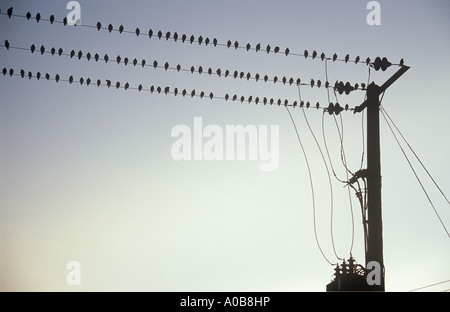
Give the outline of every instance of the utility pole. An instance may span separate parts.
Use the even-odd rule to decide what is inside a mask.
[[[336,267],[335,280],[326,286],[328,291],[385,291],[385,281],[383,251],[382,218],[381,191],[380,124],[380,95],[411,67],[405,66],[401,66],[401,68],[384,83],[381,87],[372,82],[367,88],[367,99],[359,106],[355,107],[354,113],[362,112],[367,107],[367,169],[362,177],[367,179],[367,188],[368,204],[367,211],[368,215],[367,222],[367,237],[366,268],[362,270],[348,269],[349,267],[354,269],[352,257],[350,260],[350,265],[347,265],[344,260],[343,264]],[[375,263],[380,275],[377,282],[373,285],[369,285],[367,280],[368,268]]]

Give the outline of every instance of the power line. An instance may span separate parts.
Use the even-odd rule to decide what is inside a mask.
[[[332,57],[328,57],[322,52],[319,56],[317,51],[313,50],[311,54],[306,50],[302,53],[293,53],[289,48],[283,49],[277,46],[256,44],[254,47],[249,43],[244,46],[240,45],[237,40],[227,40],[226,43],[219,42],[217,38],[210,39],[209,37],[197,36],[193,35],[189,36],[185,34],[180,35],[176,32],[164,31],[154,31],[150,28],[146,35],[150,38],[156,37],[160,40],[163,39],[167,40],[180,41],[183,43],[188,42],[191,44],[195,43],[201,46],[203,43],[205,47],[209,45],[224,47],[230,49],[260,52],[264,51],[268,54],[278,54],[288,56],[294,56],[303,57],[306,59],[319,60],[323,61],[327,60],[335,62],[337,61],[346,63],[363,64],[367,66],[374,66],[379,64],[371,61],[368,56],[364,63],[358,55],[354,60],[350,60],[350,55],[348,54],[343,58],[339,58],[335,52]],[[100,21],[96,25],[80,24],[75,27],[93,28],[99,31],[108,31],[109,33],[116,32],[136,35],[138,38],[144,34],[138,26],[133,30],[126,30],[122,24],[117,30],[111,23],[105,28]],[[34,18],[29,12],[25,15],[13,14],[12,6],[7,13],[0,12],[1,15],[8,15],[9,18],[14,17],[30,20],[34,20],[39,23],[39,21],[46,21],[52,24],[56,23],[68,25],[67,16],[61,21],[55,19],[54,14],[47,19],[42,17],[38,12]],[[390,64],[393,65],[403,66],[403,60],[398,64]]]
[[[412,292],[423,289],[428,288],[439,285],[450,282],[450,280],[446,280],[446,281],[439,282],[432,284],[420,287],[409,291],[410,292]],[[443,291],[448,291],[446,290],[445,290]]]

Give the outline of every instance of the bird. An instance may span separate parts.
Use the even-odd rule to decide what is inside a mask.
[[[8,51],[10,46],[10,45],[8,40],[5,40],[4,44],[7,49]]]
[[[56,74],[55,76],[55,80],[58,84],[60,78],[59,74]]]
[[[82,76],[79,81],[81,86],[82,85],[83,85],[84,80]]]
[[[234,95],[232,100],[235,101],[237,100],[237,95],[236,94]]]
[[[99,58],[99,56],[97,52],[94,57],[96,62],[98,62]]]
[[[149,39],[150,37],[150,40],[153,35],[153,30],[151,29],[149,29],[148,33]]]
[[[125,89],[126,91],[129,87],[129,85],[128,81],[125,85]]]
[[[301,80],[299,77],[296,81],[297,86],[299,86],[301,84]]]
[[[107,86],[109,89],[111,85],[111,81],[110,80],[106,80]]]
[[[111,23],[110,25],[109,23],[108,28],[109,33],[111,33],[113,29],[113,25]]]
[[[314,87],[315,82],[314,79],[311,79],[310,83],[311,87]]]
[[[285,53],[286,56],[288,56],[290,52],[289,48],[286,48]]]
[[[129,60],[126,56],[124,59],[124,62],[125,66],[128,64]]]
[[[205,95],[203,91],[200,93],[200,98],[202,99],[204,96]]]
[[[119,28],[119,33],[121,34],[123,32],[124,28],[123,24],[122,26],[121,24]]]
[[[78,53],[78,59],[80,60],[82,57],[82,53],[81,49]]]
[[[244,76],[245,75],[244,72],[241,72],[239,76],[240,76],[240,78],[241,80]]]
[[[211,67],[209,68],[208,69],[208,74],[211,75],[212,75],[212,71]]]
[[[318,55],[317,54],[316,50],[314,50],[312,55],[312,59],[316,59],[314,58]]]
[[[51,15],[49,18],[50,23],[53,24],[53,23],[55,19],[54,15]]]
[[[169,30],[166,34],[166,40],[169,40],[171,36],[171,34]]]
[[[182,93],[183,97],[186,96],[187,92],[186,89],[183,89]]]
[[[31,17],[31,13],[29,12],[27,12],[26,17],[28,21]]]
[[[215,48],[216,47],[218,43],[218,41],[215,37],[213,40],[213,44]]]
[[[182,37],[182,43],[184,43],[187,37],[186,34],[183,34]]]
[[[321,60],[324,61],[325,57],[325,53],[322,52],[321,56]]]
[[[348,62],[350,57],[348,53],[345,58],[345,63],[347,63]]]
[[[190,70],[191,74],[195,71],[195,70],[194,66],[191,66]]]
[[[86,85],[89,86],[91,82],[91,80],[92,79],[88,78],[86,80]]]
[[[307,58],[309,53],[308,52],[307,50],[304,50],[304,54],[305,60]]]
[[[320,88],[321,86],[321,80],[317,80],[317,87]]]
[[[116,59],[118,65],[119,63],[120,65],[121,58],[119,54]]]
[[[28,78],[31,79],[32,78],[32,74],[30,70],[28,73]]]
[[[366,61],[366,65],[369,65],[371,60],[370,57],[367,57]]]
[[[255,50],[256,48],[256,52],[259,52],[261,47],[261,44],[259,43],[257,44]]]
[[[310,107],[310,103],[309,100],[306,104],[306,108],[309,108]]]
[[[255,76],[255,80],[258,81],[260,77],[261,76],[257,73]]]
[[[199,66],[198,71],[199,74],[201,74],[203,70],[202,66]]]
[[[283,84],[285,85],[287,81],[287,77],[286,79],[285,75],[282,79]]]
[[[320,108],[320,104],[318,101],[316,104],[316,109],[319,109]]]
[[[155,86],[151,85],[150,89],[149,89],[152,94],[154,91],[154,87]]]
[[[226,94],[225,96],[225,100],[228,101],[229,98],[229,94]]]
[[[278,80],[278,78],[276,75],[273,79],[273,81],[275,84]]]
[[[198,43],[200,46],[203,41],[203,37],[201,36],[199,36],[198,41]]]
[[[181,70],[181,66],[179,63],[177,66],[177,71],[179,72]]]
[[[251,74],[249,73],[248,72],[246,77],[248,81],[251,77]]]
[[[35,45],[33,43],[30,48],[32,54],[33,52],[34,54],[35,49]]]
[[[14,73],[14,70],[11,68],[9,72],[10,76],[12,77]]]
[[[164,69],[167,71],[169,68],[169,64],[167,61],[164,66]]]
[[[69,77],[69,83],[72,84],[73,80],[74,79],[72,75]]]
[[[108,55],[106,54],[105,53],[104,58],[105,63],[107,63],[109,59]]]
[[[159,63],[155,60],[153,63],[153,67],[156,68],[157,68],[158,64]]]
[[[238,41],[235,41],[234,45],[235,49],[238,49],[239,45]]]
[[[333,62],[336,61],[337,57],[337,56],[336,52],[333,56]]]
[[[360,57],[358,55],[355,59],[355,64],[356,64],[360,61]]]
[[[236,79],[239,73],[237,72],[239,71],[234,71],[233,77]]]
[[[118,80],[116,83],[116,89],[119,89],[120,87],[120,83]]]
[[[143,68],[144,68],[146,64],[146,62],[144,58],[141,62],[142,69]]]
[[[138,36],[140,35],[140,29],[138,28],[136,28],[135,32],[137,37]]]
[[[176,42],[178,39],[178,33],[176,32],[174,32],[173,37],[174,41]]]
[[[277,103],[279,107],[281,104],[281,99],[278,99]]]
[[[250,43],[247,43],[246,48],[247,51],[249,51],[251,47]]]
[[[195,95],[195,90],[194,88],[191,92],[191,97],[194,97]]]
[[[270,45],[267,45],[266,50],[267,54],[269,54],[271,49]]]
[[[41,17],[40,13],[37,13],[35,19],[36,17],[36,22],[39,23],[39,22],[41,18]]]
[[[178,88],[174,88],[174,95],[177,96],[178,92]]]
[[[101,27],[101,23],[99,22],[98,21],[97,26],[98,31],[100,31]]]
[[[278,53],[280,49],[277,45],[274,49],[274,52],[277,53]]]
[[[74,54],[75,56],[75,52],[73,49],[70,54],[70,58],[73,58]]]
[[[66,16],[65,18],[64,16],[63,22],[64,26],[66,26],[68,21]]]
[[[101,80],[99,78],[97,81],[97,86],[98,88],[101,84]]]
[[[64,49],[60,48],[58,50],[58,56],[61,56],[63,52],[63,50]]]
[[[220,77],[221,77],[221,69],[220,68],[216,70],[217,75]]]
[[[229,70],[226,70],[225,72],[225,76],[226,78],[229,74],[230,73]]]
[[[53,47],[52,46],[51,53],[53,56],[56,52],[56,49]]]
[[[205,40],[205,44],[206,46],[210,43],[210,39],[207,37]]]
[[[266,74],[264,77],[264,82],[267,82],[268,81],[268,77]]]
[[[244,96],[241,96],[240,100],[242,104],[244,102],[245,98]]]
[[[289,84],[292,85],[294,81],[295,80],[291,77],[289,81]]]
[[[227,42],[227,46],[229,49],[232,43],[229,39]]]
[[[209,98],[212,100],[214,98],[214,94],[211,92],[210,91]]]
[[[259,102],[259,97],[256,97],[255,100],[255,101],[256,106]]]
[[[13,12],[13,8],[11,7],[7,10],[7,14],[10,19]]]
[[[248,103],[252,103],[251,102],[253,98],[252,96],[249,96],[248,101]]]
[[[195,38],[192,34],[190,38],[190,43],[192,44],[194,42]]]
[[[404,66],[404,59],[402,58],[399,63],[400,66]]]
[[[272,97],[269,102],[271,106],[272,104],[273,106],[274,100]]]
[[[25,72],[23,69],[21,69],[20,74],[22,78],[24,78]]]
[[[137,60],[135,57],[133,61],[133,66],[136,66],[138,61]]]

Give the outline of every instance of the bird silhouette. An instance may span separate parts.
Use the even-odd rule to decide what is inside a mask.
[[[248,101],[248,103],[252,103],[251,102],[253,98],[252,96],[249,96]]]
[[[251,77],[251,74],[249,73],[247,73],[246,77],[248,81]]]
[[[238,100],[237,99],[237,95],[235,94],[232,99],[234,101]]]
[[[322,52],[321,56],[321,60],[324,61],[325,57],[325,53]]]
[[[63,52],[63,50],[64,49],[60,48],[58,50],[58,56],[61,56]]]
[[[53,23],[55,19],[54,15],[51,15],[49,18],[50,23],[53,24]]]
[[[333,56],[333,62],[336,61],[337,57],[337,56],[336,52]]]
[[[94,57],[96,62],[98,62],[99,58],[99,55],[96,53]]]
[[[280,49],[277,45],[274,49],[274,53],[278,53]]]
[[[151,85],[150,89],[149,89],[152,94],[154,91],[154,87],[155,86]]]
[[[66,26],[68,21],[66,16],[65,18],[64,16],[63,22],[64,26]]]
[[[72,75],[69,77],[69,83],[72,84],[73,80],[74,79]]]
[[[366,65],[369,65],[371,61],[370,57],[367,57],[366,61]]]
[[[8,51],[10,46],[10,45],[8,40],[5,40],[4,44],[7,49]]]
[[[310,83],[311,87],[314,87],[315,82],[314,79],[311,79]]]
[[[27,12],[26,17],[28,21],[31,17],[31,13],[29,12]]]
[[[318,101],[316,104],[316,109],[319,109],[320,108],[320,104]]]
[[[251,47],[250,43],[247,43],[246,48],[247,51],[249,51]]]
[[[70,58],[73,58],[74,54],[75,56],[75,51],[73,50],[71,50],[70,54]]]
[[[207,37],[205,40],[205,44],[206,46],[210,43],[210,39]]]
[[[218,41],[215,37],[213,40],[213,44],[215,48],[216,47],[218,43]]]
[[[199,74],[202,74],[203,70],[202,66],[199,66],[198,71]]]
[[[169,40],[171,36],[171,35],[170,31],[166,33],[166,40]]]
[[[118,80],[116,83],[116,89],[119,89],[120,87],[120,83]]]
[[[183,89],[182,94],[183,97],[186,96],[187,92],[187,90],[185,89]]]
[[[32,54],[33,52],[34,54],[35,49],[35,45],[33,43],[30,48]]]
[[[126,91],[129,87],[129,85],[128,81],[125,85],[125,89]]]
[[[229,74],[230,73],[229,70],[226,70],[225,72],[225,76],[226,78]]]
[[[229,49],[232,43],[229,39],[227,42],[227,46]]]
[[[30,70],[28,73],[28,78],[31,79],[32,78],[32,74]]]
[[[144,69],[146,62],[144,58],[141,62],[141,65]]]
[[[167,71],[169,68],[169,64],[167,61],[164,66],[164,69]]]
[[[138,28],[136,28],[135,32],[137,37],[138,36],[140,35],[140,29]]]
[[[221,77],[221,69],[220,68],[216,70],[217,75],[220,77]]]
[[[292,85],[294,81],[295,80],[291,77],[289,81],[289,84]]]
[[[55,80],[58,84],[60,78],[59,74],[56,74],[55,76]]]
[[[91,54],[89,52],[86,54],[86,58],[89,62],[91,58]]]
[[[234,45],[235,49],[238,49],[239,45],[238,41],[235,41]]]
[[[214,94],[211,92],[210,91],[209,98],[212,100],[214,98]]]
[[[264,82],[267,82],[269,78],[266,74],[264,77]]]
[[[195,89],[191,91],[191,97],[194,97],[195,95]]]
[[[240,78],[241,80],[244,76],[245,75],[244,72],[241,72],[239,76],[240,76]]]
[[[203,41],[203,37],[201,36],[199,36],[198,41],[198,43],[200,46]]]
[[[11,68],[9,72],[10,76],[12,77],[14,73],[14,70]]]
[[[107,86],[109,89],[111,85],[111,81],[110,80],[106,80]]]
[[[109,23],[108,28],[109,33],[111,33],[113,29],[113,25],[111,23],[110,25]]]
[[[119,30],[120,35],[124,30],[124,26],[122,25],[120,25]]]
[[[287,81],[287,77],[286,79],[285,75],[282,79],[283,84],[285,85]]]
[[[126,56],[124,59],[124,62],[125,66],[128,64],[129,60]]]
[[[245,98],[244,96],[241,96],[240,100],[242,104],[244,102]]]
[[[211,75],[212,75],[212,68],[210,68],[212,67],[208,68],[208,74]]]
[[[296,81],[297,86],[300,86],[301,82],[301,80],[299,77]]]
[[[157,68],[158,64],[159,63],[155,60],[153,63],[153,67],[156,68]]]
[[[178,34],[176,31],[173,35],[173,38],[175,42],[178,40]]]
[[[289,48],[286,48],[285,53],[286,56],[288,56],[290,52]]]
[[[81,86],[82,85],[83,85],[84,80],[82,76],[79,81]]]
[[[137,60],[135,57],[133,61],[133,66],[136,66],[138,61]]]
[[[187,38],[186,34],[183,34],[182,37],[182,43],[184,43]]]
[[[80,60],[82,57],[82,53],[81,49],[78,53],[78,59]]]
[[[200,95],[201,100],[204,96],[206,94],[202,91],[200,94]]]
[[[92,79],[88,78],[86,80],[86,85],[89,86],[91,82],[91,80]]]
[[[271,49],[270,45],[267,45],[266,50],[267,54],[269,54]]]
[[[20,74],[22,78],[24,78],[25,72],[23,69],[21,69]]]
[[[306,108],[309,108],[310,107],[310,103],[309,100],[306,104]]]
[[[278,78],[276,75],[273,79],[273,81],[275,84],[278,80]]]
[[[50,51],[53,56],[56,52],[56,50],[53,46],[51,50],[52,51]]]
[[[7,10],[7,14],[10,19],[13,12],[13,8],[11,7]]]
[[[149,29],[148,33],[149,39],[150,37],[150,40],[153,35],[153,30],[151,29]]]
[[[37,80],[40,80],[41,75],[40,72],[37,72],[36,76]]]
[[[312,55],[312,59],[316,59],[314,58],[318,55],[317,54],[316,50],[314,50]]]
[[[304,54],[305,60],[307,58],[309,53],[308,52],[307,50],[304,50]]]
[[[282,101],[281,102],[281,98],[280,100],[279,98],[277,102],[278,106],[280,106]]]
[[[121,58],[119,54],[116,59],[118,65],[119,63],[120,65]]]
[[[260,77],[261,76],[257,73],[255,76],[255,80],[258,81]]]
[[[109,59],[108,55],[106,54],[105,53],[104,58],[105,63],[107,63]]]
[[[357,84],[356,82],[354,88],[356,90],[358,90],[359,86],[358,82]]]
[[[174,88],[174,95],[177,96],[178,92],[178,88]]]
[[[355,64],[356,64],[360,61],[360,57],[358,55],[355,59]]]
[[[101,27],[101,23],[99,22],[98,21],[97,26],[98,31],[100,31]]]
[[[101,84],[101,80],[99,78],[97,81],[97,86],[98,88]]]
[[[320,88],[321,86],[321,80],[317,80],[317,87]]]
[[[345,63],[347,63],[348,62],[350,58],[349,54],[348,53],[345,57]]]
[[[179,63],[177,66],[177,71],[179,72],[181,70],[181,66]]]
[[[260,100],[259,97],[257,97],[256,96],[255,101],[256,106],[258,104]]]
[[[229,94],[226,94],[225,96],[225,100],[228,101],[229,98]]]
[[[399,63],[400,66],[404,66],[404,59],[402,58]]]
[[[234,71],[233,77],[236,78],[237,78],[238,74],[239,74],[238,71]]]
[[[39,22],[41,18],[41,17],[40,13],[37,13],[35,19],[36,17],[36,22],[39,23]]]
[[[195,71],[195,70],[194,66],[191,66],[190,70],[191,74]]]
[[[195,38],[192,34],[190,38],[190,43],[192,44],[194,42]]]
[[[259,43],[257,44],[255,50],[256,48],[256,52],[259,52],[261,48],[261,44]]]

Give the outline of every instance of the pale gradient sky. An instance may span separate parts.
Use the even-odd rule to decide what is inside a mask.
[[[0,76],[0,291],[324,291],[334,269],[322,258],[314,238],[311,193],[307,168],[289,116],[283,107],[165,95],[85,86]],[[139,26],[144,35],[118,34],[94,29],[0,16],[0,43],[7,39],[13,47],[42,46],[109,55],[112,63],[117,55],[154,62],[220,68],[247,72],[325,81],[324,62],[301,57],[277,55],[147,38],[148,29],[190,34],[235,42],[287,47],[300,54],[307,50],[360,58],[385,56],[395,64],[403,57],[411,69],[386,92],[382,103],[448,197],[450,187],[447,88],[450,81],[449,1],[444,0],[422,1],[417,0],[381,1],[381,26],[367,26],[367,1],[356,0],[336,1],[235,1],[113,1],[81,1],[81,24],[94,25],[99,21],[132,31]],[[381,118],[383,226],[386,291],[405,291],[450,279],[450,241],[386,125]],[[293,86],[137,67],[74,59],[0,47],[1,68],[54,74],[126,82],[135,87],[141,82],[147,90],[150,84],[206,91],[222,97],[225,93],[298,100],[297,88]],[[174,161],[171,156],[171,128],[182,123],[192,127],[195,116],[202,117],[204,125],[280,125],[280,163],[277,171],[261,173],[258,161]],[[314,182],[318,238],[327,257],[336,263],[330,236],[330,190],[324,164],[299,108],[293,114],[310,161]],[[351,239],[351,217],[347,192],[333,177],[334,205],[333,235],[338,256],[349,258]],[[358,170],[362,151],[361,115],[343,112],[344,146],[350,169]],[[3,13],[12,5],[15,14],[25,15],[28,11],[61,20],[68,12],[65,1],[2,1],[0,7]],[[329,81],[367,82],[367,66],[328,62]],[[450,228],[450,207],[415,161],[413,162],[445,225]],[[325,115],[326,137],[337,176],[343,177],[338,138],[333,119]],[[364,263],[361,216],[358,203],[353,195],[355,237],[353,253],[359,263]],[[303,99],[327,106],[327,94],[324,88],[301,87]],[[67,263],[74,260],[81,264],[81,286],[66,285]],[[305,112],[322,147],[321,112],[311,108]],[[362,91],[338,98],[353,107],[365,100]],[[371,79],[381,85],[398,67],[392,67],[385,73],[372,71]],[[433,289],[449,289],[448,283]]]

